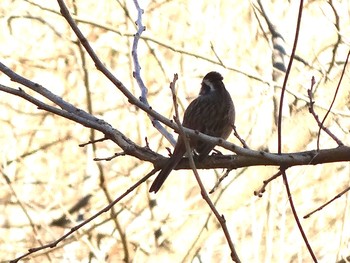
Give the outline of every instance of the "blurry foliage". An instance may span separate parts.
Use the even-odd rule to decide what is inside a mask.
[[[78,146],[102,135],[64,119],[37,109],[26,101],[12,95],[1,93],[0,106],[0,157],[1,163],[0,208],[0,260],[8,260],[24,253],[27,249],[45,244],[59,237],[66,231],[63,227],[49,225],[64,214],[68,228],[109,204],[107,196],[115,198],[152,169],[152,165],[127,156],[116,158],[109,162],[93,162],[94,157],[108,157],[119,151],[118,147],[107,141],[84,147]],[[178,96],[182,111],[198,93],[201,77],[211,70],[220,71],[235,103],[237,114],[236,125],[240,134],[251,148],[276,152],[277,144],[275,128],[273,97],[280,94],[267,83],[272,81],[271,45],[269,32],[261,15],[254,12],[253,1],[183,1],[156,0],[139,2],[144,10],[143,22],[146,28],[138,51],[142,69],[141,73],[149,92],[149,101],[153,108],[169,118],[173,117],[172,100],[168,86],[174,73],[179,73]],[[175,171],[155,197],[148,194],[149,182],[136,190],[114,208],[114,216],[106,213],[52,250],[34,255],[31,262],[87,262],[89,258],[94,262],[120,262],[124,260],[139,262],[200,262],[228,262],[230,258],[228,248],[221,231],[201,198],[193,176],[187,171]],[[2,62],[18,73],[44,86],[67,101],[103,119],[119,129],[136,143],[145,146],[145,136],[154,151],[167,154],[166,147],[171,147],[152,126],[146,114],[128,103],[121,93],[99,72],[86,54],[82,53],[70,28],[60,15],[57,3],[52,1],[3,0],[0,5],[0,41]],[[333,96],[349,45],[348,38],[350,27],[348,1],[333,1],[336,14],[327,1],[306,1],[304,11],[297,53],[307,64],[295,61],[287,88],[296,95],[288,94],[288,112],[283,121],[284,151],[298,151],[315,149],[318,127],[308,112],[305,100],[312,76],[316,78],[318,87],[315,96],[317,114],[323,116]],[[238,252],[243,262],[309,262],[310,258],[292,216],[281,179],[273,181],[262,198],[254,197],[252,192],[262,186],[262,181],[275,173],[278,168],[253,167],[233,171],[212,196],[220,212],[224,214]],[[101,59],[136,97],[140,92],[132,76],[131,44],[135,30],[136,11],[132,1],[77,1],[67,3],[72,11],[76,10],[78,25]],[[305,167],[295,167],[287,171],[298,213],[302,216],[324,203],[349,185],[349,165],[344,163]],[[334,262],[349,254],[348,198],[348,194],[301,223],[320,262]],[[279,1],[264,1],[265,6],[283,34],[288,50],[292,46],[295,30],[298,1]],[[348,70],[333,112],[326,124],[345,144],[349,145],[349,85],[350,75]],[[211,189],[221,171],[199,171],[207,188]],[[323,148],[337,145],[322,133],[320,142]],[[89,200],[77,211],[69,211],[72,206],[91,194]],[[1,73],[0,83],[13,87],[17,86]],[[151,207],[149,202],[156,197],[157,207]],[[339,31],[334,25],[337,14],[339,21]],[[86,63],[87,76],[83,69],[83,56]],[[233,134],[228,140],[238,143]],[[101,178],[104,178],[105,191],[101,186]],[[338,33],[343,38],[338,43]],[[333,57],[334,46],[338,51]],[[239,69],[243,74],[231,69]],[[6,182],[5,174],[11,182]]]

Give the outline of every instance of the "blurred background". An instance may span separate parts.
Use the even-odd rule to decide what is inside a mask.
[[[0,96],[0,261],[5,262],[25,253],[28,249],[46,244],[60,237],[75,225],[103,208],[152,170],[153,166],[129,156],[121,156],[110,161],[95,162],[93,158],[107,158],[122,150],[109,140],[83,147],[78,146],[104,135],[42,110],[22,99],[2,92]],[[176,72],[180,76],[176,87],[181,113],[198,94],[202,77],[213,69],[221,73],[236,106],[236,126],[240,135],[252,149],[277,152],[276,118],[283,77],[273,79],[271,35],[257,1],[146,0],[138,2],[144,10],[143,23],[146,27],[138,48],[142,77],[148,89],[148,100],[153,109],[169,118],[174,115],[169,84]],[[221,228],[202,198],[193,174],[186,171],[174,171],[156,195],[147,193],[153,177],[131,193],[114,207],[52,249],[32,254],[29,262],[230,262],[230,252]],[[146,146],[146,137],[151,149],[166,156],[171,145],[153,126],[145,113],[130,104],[120,91],[97,70],[61,14],[56,1],[2,0],[0,6],[0,61],[19,74],[42,85],[68,102],[105,120],[140,146]],[[311,86],[311,77],[315,77],[315,110],[322,119],[333,98],[349,48],[350,20],[350,1],[305,1],[297,52],[299,59],[294,61],[287,87],[282,133],[284,153],[316,149],[318,127],[307,106],[307,91]],[[220,213],[225,215],[228,228],[242,262],[312,262],[292,215],[282,179],[278,178],[270,183],[261,198],[252,193],[261,188],[264,180],[277,173],[278,167],[250,167],[232,171],[211,196]],[[348,162],[332,164],[289,168],[287,172],[296,208],[311,246],[320,262],[339,262],[350,255],[349,204],[348,193],[307,219],[301,218],[349,187],[350,169]],[[133,1],[120,0],[91,1],[66,1],[78,25],[102,61],[137,98],[141,92],[132,75],[133,67],[131,52],[137,14]],[[295,33],[299,1],[262,1],[266,12],[284,38],[286,52],[290,55]],[[334,107],[325,124],[345,145],[349,145],[349,69],[347,69]],[[225,170],[200,170],[205,187],[210,191]],[[333,148],[338,145],[323,132],[320,138],[321,148]],[[19,86],[0,72],[0,83],[15,88]],[[29,94],[50,103],[22,86]],[[239,145],[239,141],[232,135],[228,140]],[[290,62],[287,54],[284,63]]]

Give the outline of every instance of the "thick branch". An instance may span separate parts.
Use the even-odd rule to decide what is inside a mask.
[[[234,169],[253,166],[265,166],[288,167],[304,165],[314,165],[328,163],[345,162],[350,161],[350,147],[346,146],[342,146],[332,149],[326,149],[318,151],[314,150],[301,152],[290,153],[284,154],[270,153],[248,150],[251,154],[250,156],[234,155],[216,155],[207,157],[204,162],[196,162],[196,168],[199,169],[225,168]],[[190,169],[187,159],[185,157],[175,169]],[[228,142],[225,142],[226,145],[234,145]],[[257,154],[260,156],[252,156]],[[163,161],[159,164],[163,165]]]

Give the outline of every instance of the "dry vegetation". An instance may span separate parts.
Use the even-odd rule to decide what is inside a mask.
[[[108,140],[83,147],[78,146],[94,139],[102,138],[103,134],[43,110],[16,96],[1,91],[0,108],[0,172],[0,261],[5,262],[26,253],[27,249],[44,245],[60,237],[71,227],[99,211],[153,169],[153,164],[128,156],[120,156],[109,161],[95,162],[94,158],[105,158],[122,151],[116,144]],[[178,73],[177,92],[181,112],[198,93],[202,76],[213,69],[220,72],[234,100],[237,112],[236,127],[251,149],[277,152],[276,108],[273,101],[279,98],[281,89],[272,85],[271,37],[264,18],[257,10],[255,1],[186,1],[158,0],[139,2],[145,12],[142,18],[146,28],[138,47],[142,77],[148,89],[148,100],[153,109],[169,118],[174,115],[169,85],[174,73]],[[173,171],[158,195],[149,194],[150,179],[105,213],[67,238],[56,247],[30,254],[30,262],[219,262],[230,262],[230,252],[220,226],[201,197],[198,186],[191,171]],[[146,146],[146,137],[151,149],[166,156],[170,143],[154,128],[145,112],[130,104],[123,94],[97,70],[61,14],[56,1],[2,0],[0,6],[0,44],[1,62],[22,76],[40,84],[74,105],[106,121],[141,146]],[[316,79],[315,110],[322,119],[331,102],[349,49],[350,13],[349,1],[305,1],[297,53],[307,64],[295,60],[289,79],[282,130],[283,152],[296,152],[316,149],[318,125],[308,111],[307,92],[313,75]],[[220,212],[225,215],[228,228],[242,262],[312,262],[292,214],[282,178],[271,181],[261,199],[252,193],[261,187],[263,181],[277,172],[279,168],[253,166],[232,171],[211,197]],[[350,237],[348,193],[307,219],[302,217],[326,202],[348,187],[350,182],[350,168],[347,162],[312,166],[297,166],[287,170],[292,195],[305,232],[319,262],[337,262],[350,255],[349,242]],[[69,0],[67,4],[81,29],[101,60],[136,97],[140,96],[140,90],[132,74],[133,68],[131,53],[137,15],[133,1],[93,1]],[[350,145],[349,72],[348,68],[332,111],[325,124],[345,145]],[[293,44],[299,1],[263,1],[267,12],[284,37],[288,55]],[[203,181],[209,191],[224,170],[199,170]],[[338,145],[322,132],[320,148],[334,148]],[[20,87],[1,72],[0,84],[14,88]],[[88,201],[77,212],[69,211],[82,197]],[[58,227],[52,224],[64,214],[68,221]],[[234,134],[227,140],[240,145]],[[22,86],[25,91],[40,99],[44,99]],[[276,85],[282,86],[283,76]]]

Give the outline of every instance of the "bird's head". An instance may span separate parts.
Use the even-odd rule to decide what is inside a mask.
[[[205,77],[204,77],[201,85],[201,89],[199,95],[207,95],[213,92],[221,90],[224,86],[223,81],[222,83],[223,78],[220,73],[213,71],[205,75]]]

